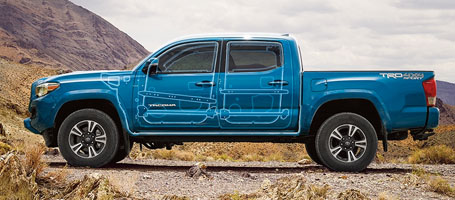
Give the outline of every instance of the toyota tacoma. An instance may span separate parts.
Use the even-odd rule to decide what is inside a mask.
[[[362,171],[374,160],[379,140],[387,151],[387,140],[404,140],[410,135],[416,140],[424,140],[434,134],[433,130],[439,124],[439,110],[435,107],[436,99],[435,73],[431,71],[305,71],[298,44],[295,39],[287,34],[224,34],[187,37],[170,43],[148,56],[131,71],[102,71],[76,72],[39,79],[32,84],[29,109],[30,117],[24,120],[25,127],[34,133],[42,135],[48,147],[59,147],[61,154],[71,166],[101,167],[125,159],[135,142],[150,149],[165,148],[169,149],[184,142],[251,142],[304,143],[307,151],[313,161],[335,171]]]

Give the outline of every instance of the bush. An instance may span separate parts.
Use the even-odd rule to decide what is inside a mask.
[[[25,150],[25,161],[24,166],[28,175],[33,173],[37,175],[37,176],[41,174],[47,166],[46,163],[45,163],[41,161],[41,157],[45,151],[46,148],[42,145],[35,145],[37,146],[32,146],[29,148]]]
[[[447,180],[444,179],[440,177],[432,177],[428,182],[428,190],[441,194],[454,197],[455,195],[455,189],[452,187],[450,185]]]
[[[408,159],[408,162],[412,164],[455,164],[455,150],[445,145],[439,145],[437,146],[433,146],[423,149],[418,150],[411,155]]]
[[[11,146],[5,143],[1,142],[0,143],[0,155],[6,154],[8,152],[12,150]]]
[[[17,154],[17,152],[9,152],[9,153],[2,155],[0,161],[0,199],[37,199],[38,186],[35,180],[35,174],[28,174],[26,170],[22,164],[22,161]]]
[[[338,195],[337,199],[342,200],[369,200],[369,198],[365,195],[360,192],[360,191],[354,189],[350,189],[343,192]]]

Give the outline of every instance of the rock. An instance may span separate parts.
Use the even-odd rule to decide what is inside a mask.
[[[2,123],[0,123],[0,139],[2,137],[6,137],[6,132],[4,128]]]
[[[37,194],[38,190],[38,186],[35,180],[35,174],[33,173],[27,175],[26,171],[21,161],[15,152],[10,152],[1,156],[0,157],[0,199],[38,199],[39,197]]]
[[[261,184],[261,189],[264,190],[268,190],[271,186],[272,184],[270,180],[268,179],[264,179],[264,180]]]
[[[59,149],[57,148],[51,148],[47,149],[44,153],[45,155],[49,155],[54,156],[59,155]]]
[[[60,69],[55,72],[58,72],[56,73],[60,75],[63,74],[70,73],[73,71],[69,69]]]
[[[256,179],[256,177],[255,177],[249,173],[247,172],[242,172],[241,175],[241,177],[245,178]]]
[[[298,162],[299,165],[305,165],[310,164],[313,162],[311,160],[307,159],[303,159],[299,161]]]
[[[26,58],[24,57],[20,59],[19,63],[22,64],[26,64],[30,62],[32,60],[30,58]]]
[[[186,172],[186,176],[188,176],[194,178],[199,178],[200,181],[202,176],[202,179],[207,178],[211,179],[212,177],[211,175],[206,172],[206,170],[207,166],[203,163],[199,162],[194,165]]]

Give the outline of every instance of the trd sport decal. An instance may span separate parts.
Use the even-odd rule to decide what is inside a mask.
[[[380,73],[380,74],[383,78],[394,79],[414,80],[422,80],[424,78],[424,74],[422,73]]]

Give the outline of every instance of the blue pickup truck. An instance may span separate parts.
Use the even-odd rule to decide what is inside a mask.
[[[169,149],[184,142],[250,142],[305,143],[308,154],[317,163],[336,171],[362,171],[375,159],[379,139],[387,150],[387,140],[402,140],[410,135],[417,140],[424,140],[433,134],[433,130],[439,124],[439,110],[435,107],[436,97],[436,85],[433,71],[305,71],[298,44],[295,39],[287,34],[228,34],[187,37],[170,43],[148,56],[131,71],[103,71],[77,72],[39,79],[32,84],[29,109],[31,116],[24,120],[24,126],[32,132],[43,136],[47,146],[59,148],[69,165],[99,167],[122,160],[128,155],[134,142],[151,149],[164,148]]]

